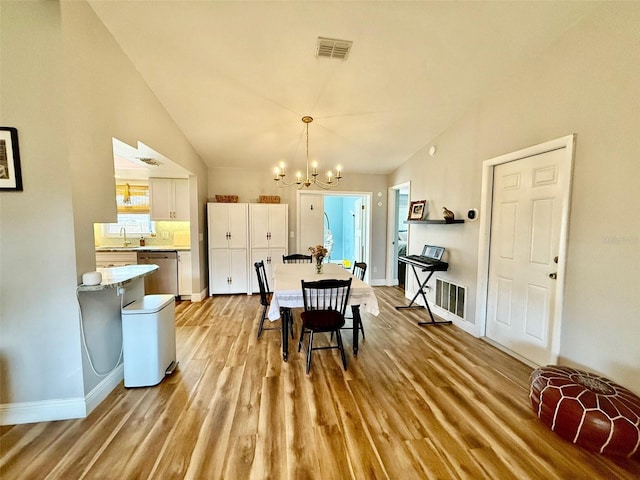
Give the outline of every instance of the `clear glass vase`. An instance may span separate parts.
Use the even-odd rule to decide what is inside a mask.
[[[316,274],[321,274],[323,269],[323,257],[317,257],[316,260]]]

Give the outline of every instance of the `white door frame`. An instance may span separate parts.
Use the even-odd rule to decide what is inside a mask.
[[[385,282],[386,286],[398,285],[397,275],[394,276],[394,272],[397,267],[394,262],[395,255],[395,251],[397,244],[394,239],[396,234],[396,225],[400,220],[397,216],[397,200],[396,191],[407,189],[410,195],[411,181],[389,187],[387,195],[388,200],[387,245]],[[409,229],[407,235],[407,244],[409,241]]]
[[[483,162],[480,218],[479,223],[479,237],[475,335],[479,337],[485,337],[488,296],[488,285],[492,205],[494,168],[498,165],[555,150],[566,149],[567,160],[570,162],[568,186],[562,194],[562,218],[561,222],[558,269],[558,277],[554,312],[555,318],[551,344],[551,350],[553,357],[557,360],[559,352],[565,285],[565,279],[571,192],[575,147],[576,133],[487,160]]]

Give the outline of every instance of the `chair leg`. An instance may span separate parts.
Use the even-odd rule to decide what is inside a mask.
[[[291,338],[294,339],[294,335],[293,318],[293,314],[290,308],[288,311],[289,318],[288,316]]]
[[[257,338],[260,338],[264,328],[264,322],[266,317],[267,307],[265,306],[263,306],[263,310],[262,312],[257,335]]]
[[[305,330],[304,326],[302,326],[301,329],[301,333],[299,338],[298,347],[298,351],[299,353],[301,349],[304,336]]]
[[[310,370],[311,362],[311,358],[313,347],[313,339],[314,333],[312,329],[309,333],[309,341],[307,354],[306,369],[306,373],[308,374]]]
[[[360,320],[359,327],[360,330],[362,334],[362,338],[365,339],[365,334],[363,326],[362,320]]]
[[[336,335],[337,342],[340,352],[342,359],[343,367],[346,372],[347,368],[347,364],[346,357],[340,332],[339,329],[335,331]]]

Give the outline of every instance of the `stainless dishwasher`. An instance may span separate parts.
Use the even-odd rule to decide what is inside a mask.
[[[143,251],[137,253],[137,264],[154,264],[158,266],[158,270],[144,277],[145,290],[145,294],[172,294],[178,297],[178,259],[176,251],[167,251],[147,252]]]

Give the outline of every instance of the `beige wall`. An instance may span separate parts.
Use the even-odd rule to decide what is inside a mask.
[[[281,197],[281,203],[289,204],[289,230],[295,234],[297,228],[296,187],[281,188],[276,186],[272,176],[272,168],[266,167],[262,170],[258,170],[226,168],[210,168],[209,173],[209,180],[208,189],[210,193],[211,201],[215,201],[214,196],[218,194],[238,194],[240,202],[257,202],[260,195],[277,195]],[[386,221],[387,211],[387,177],[383,175],[361,174],[345,172],[345,176],[338,188],[331,190],[340,191],[369,192],[373,193],[372,210],[371,263],[369,270],[370,277],[372,282],[383,283],[385,276]],[[296,238],[289,237],[289,251],[293,253],[296,249]],[[378,192],[383,193],[382,197],[377,197]],[[382,207],[377,205],[378,201],[383,203]]]
[[[640,393],[640,329],[638,322],[640,307],[640,213],[637,208],[640,202],[640,63],[636,52],[640,52],[640,4],[628,3],[604,6],[572,29],[539,58],[528,59],[519,72],[497,86],[493,94],[485,98],[432,142],[438,145],[438,153],[431,158],[424,149],[391,175],[391,184],[412,180],[412,199],[429,198],[438,207],[444,205],[461,214],[468,208],[480,206],[481,161],[576,132],[577,138],[567,264],[566,293],[560,355],[562,363],[599,372]],[[415,246],[427,238],[453,247],[452,269],[448,273],[453,279],[470,286],[469,299],[475,301],[478,239],[478,222],[438,229],[431,226],[413,226],[411,243]]]
[[[101,381],[87,369],[86,356],[81,347],[76,287],[83,272],[95,269],[93,223],[115,220],[115,198],[112,144],[112,136],[136,146],[138,139],[193,173],[190,185],[195,213],[191,217],[191,236],[204,234],[208,176],[206,167],[86,2],[4,1],[0,2],[1,23],[0,124],[18,128],[22,165],[24,192],[0,192],[0,405],[28,402],[31,409],[50,400],[65,405],[82,400]],[[191,250],[196,271],[194,288],[203,289],[206,281],[205,250],[203,240],[199,249]],[[96,354],[111,359],[120,349],[119,334],[109,331]],[[102,339],[89,339],[94,344]]]
[[[75,291],[77,277],[75,255],[73,203],[64,113],[61,21],[58,2],[4,2],[0,2],[0,87],[0,124],[17,128],[18,132],[24,192],[0,192],[0,404],[15,402],[77,398],[83,396],[81,352]]]

